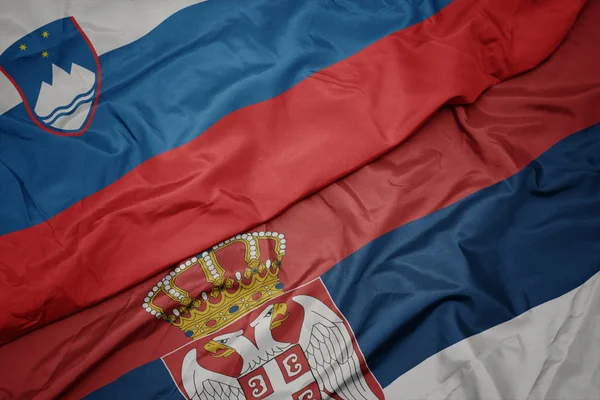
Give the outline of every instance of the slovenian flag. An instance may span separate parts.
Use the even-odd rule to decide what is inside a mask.
[[[0,399],[234,399],[238,400],[513,399],[600,399],[600,54],[600,2],[580,0],[389,0],[117,1],[28,0],[3,2],[0,22]]]

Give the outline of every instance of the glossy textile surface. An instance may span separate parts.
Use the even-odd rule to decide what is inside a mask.
[[[561,141],[517,174],[439,211],[408,224],[380,237],[346,258],[322,277],[332,296],[353,326],[359,342],[380,383],[384,386],[428,357],[461,340],[515,317],[531,308],[550,300],[578,287],[599,271],[600,243],[600,174],[600,125],[596,125]]]
[[[245,2],[234,8],[222,1],[208,2],[189,7],[173,15],[135,42],[102,55],[101,60],[103,81],[102,100],[88,134],[77,140],[68,141],[40,134],[35,126],[28,126],[23,104],[0,116],[0,128],[3,132],[2,177],[5,194],[0,201],[0,234],[26,228],[47,220],[77,202],[107,186],[147,159],[181,145],[198,136],[219,119],[236,109],[274,97],[313,73],[355,53],[383,36],[429,17],[450,1],[422,1],[415,5],[402,1],[391,3],[376,1],[362,4],[311,2],[301,4],[291,1],[274,3],[265,1]],[[26,159],[45,159],[44,171],[33,170]],[[57,175],[64,177],[49,189],[43,182]],[[47,27],[51,41],[55,36],[52,27]],[[26,144],[32,140],[44,145],[32,146]],[[277,20],[264,17],[276,14]],[[8,150],[19,148],[19,153]]]
[[[519,173],[450,206],[383,235],[343,260],[323,275],[323,281],[333,299],[347,317],[373,373],[383,387],[435,353],[453,344],[520,315],[530,309],[577,288],[600,271],[597,260],[600,255],[600,174],[600,125],[595,125],[558,143]],[[156,386],[155,391],[167,392],[175,387],[166,368],[157,360],[128,374],[102,389],[90,398],[125,398],[135,395],[136,388],[150,377]]]
[[[600,391],[600,381],[598,377],[600,370],[600,349],[597,345],[600,335],[600,317],[597,311],[600,306],[600,272],[585,283],[572,291],[532,309],[516,318],[457,343],[429,358],[395,381],[385,389],[387,395],[393,399],[395,393],[401,393],[404,398],[459,399],[472,398],[503,399],[507,398],[594,399]]]
[[[187,256],[200,258],[205,249],[258,223],[251,231],[284,233],[287,241],[279,278],[286,293],[322,280],[330,300],[346,320],[366,363],[363,374],[372,373],[388,398],[496,398],[595,393],[591,380],[600,363],[597,352],[587,352],[585,360],[576,354],[596,337],[590,289],[599,270],[600,232],[599,131],[600,55],[596,52],[600,3],[589,2],[581,11],[521,2],[507,3],[455,1],[432,18],[373,43],[360,52],[310,76],[277,97],[227,115],[192,142],[147,161],[111,185],[39,225],[0,237],[2,281],[8,289],[0,298],[5,302],[2,337],[0,372],[0,398],[187,398],[171,359],[192,343],[182,330],[154,317],[145,309],[149,292]],[[513,14],[564,21],[538,31],[513,29],[511,37],[493,33]],[[535,347],[523,321],[554,303],[553,312],[534,327]],[[185,288],[195,295],[207,287],[197,274]],[[524,335],[521,350],[511,340],[497,344],[513,331]],[[543,370],[538,386],[528,390],[529,377]],[[588,293],[566,303],[559,297],[566,293]],[[213,358],[215,371],[235,357]],[[515,350],[528,362],[517,372]],[[542,368],[563,352],[555,369]],[[578,344],[552,343],[552,335]],[[507,79],[513,73],[535,67],[522,75]],[[570,360],[583,360],[577,369]],[[364,23],[377,24],[377,16]]]
[[[271,218],[292,203],[373,159],[407,138],[443,103],[471,101],[492,84],[536,65],[557,47],[584,3],[553,1],[541,5],[513,0],[505,2],[462,0],[453,2],[428,20],[383,38],[358,53],[313,74],[279,96],[226,115],[195,140],[149,160],[113,184],[75,204],[44,223],[0,237],[4,278],[12,289],[0,293],[0,301],[8,306],[0,314],[4,328],[0,340],[6,341],[104,299],[140,282],[187,254]],[[145,115],[146,106],[140,103],[141,113],[120,114],[107,102],[99,102],[98,114],[104,106],[112,119],[129,127],[122,133],[131,147],[123,153],[108,143],[117,133],[107,127],[108,136],[95,131],[92,125],[104,120],[97,115],[88,132],[77,138],[69,139],[37,135],[44,149],[56,140],[68,147],[92,140],[83,146],[95,153],[116,150],[117,159],[111,157],[99,180],[86,176],[67,180],[65,168],[53,176],[63,176],[59,185],[42,186],[52,199],[61,184],[76,184],[78,194],[90,181],[110,183],[109,175],[131,154],[139,161],[136,151],[154,146],[138,140],[133,132],[148,132],[161,143],[175,138],[179,129],[191,133],[196,127],[194,120],[205,113],[182,115],[186,124],[163,122],[180,112],[167,112],[159,124],[160,109],[136,128],[126,119]],[[90,158],[78,151],[70,158],[61,157],[61,165],[70,170],[69,162],[86,163]],[[7,180],[10,193],[22,194],[20,181],[12,172]],[[123,97],[130,92],[128,84],[120,91],[104,83],[104,93]],[[46,183],[45,168],[35,168],[35,177]],[[65,292],[56,283],[65,281],[78,282]],[[8,135],[7,145],[14,140],[31,142],[21,135]],[[369,23],[379,27],[380,21],[366,15]],[[102,67],[106,82],[108,65]],[[18,157],[18,164],[32,157]],[[170,19],[156,29],[164,30]],[[29,202],[22,198],[17,208]],[[167,139],[156,134],[167,131]],[[191,91],[196,86],[182,85]],[[8,119],[9,124],[23,119]],[[145,37],[130,46],[144,42]],[[76,171],[88,170],[77,166]]]

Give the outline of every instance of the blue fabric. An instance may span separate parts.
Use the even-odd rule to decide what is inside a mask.
[[[396,229],[370,243],[342,261],[322,277],[334,300],[351,325],[371,369],[383,387],[430,356],[459,341],[509,320],[534,307],[559,296],[579,286],[600,270],[600,127],[596,125],[563,140],[517,174],[439,211]]]
[[[164,400],[172,399],[177,400],[184,398],[168,372],[161,359],[158,359],[135,369],[124,375],[118,379],[85,397],[88,400],[103,400],[107,399],[116,400],[125,399]]]
[[[66,138],[46,133],[32,124],[22,103],[0,117],[0,181],[3,189],[0,198],[0,235],[41,223],[82,199],[109,185],[147,159],[181,145],[198,136],[219,119],[235,110],[276,96],[311,74],[349,56],[388,34],[425,19],[448,4],[451,0],[374,0],[364,1],[344,0],[330,1],[260,0],[237,2],[233,8],[231,2],[213,0],[184,9],[169,18],[141,39],[101,56],[102,85],[96,114],[89,128],[82,136]]]

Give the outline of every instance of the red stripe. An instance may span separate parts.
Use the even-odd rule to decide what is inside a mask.
[[[408,140],[389,154],[301,202],[259,229],[284,232],[288,240],[288,252],[283,261],[284,282],[287,288],[293,288],[323,273],[344,257],[378,236],[400,225],[436,210],[513,174],[552,145],[570,134],[598,121],[597,106],[600,102],[600,54],[596,51],[600,28],[595,22],[600,16],[600,2],[591,2],[574,29],[557,53],[535,71],[495,86],[470,106],[446,108],[440,111]],[[34,398],[42,393],[44,398],[78,398],[116,378],[134,367],[162,356],[188,341],[179,329],[149,317],[139,306],[151,287],[163,276],[164,272],[135,287],[93,307],[25,336],[0,348],[0,360],[12,360],[0,364],[0,376],[11,377],[0,384],[0,393],[5,390],[9,398]],[[150,247],[147,254],[161,256]],[[114,275],[111,279],[119,281],[122,275]],[[67,281],[64,291],[71,289]]]
[[[499,80],[533,67],[556,47],[572,23],[584,1],[550,0],[533,4],[520,0],[457,0],[434,17],[383,39],[352,57],[312,75],[287,92],[271,100],[234,112],[217,123],[196,140],[149,160],[112,185],[81,201],[45,223],[3,236],[0,245],[4,289],[0,293],[0,342],[4,342],[118,293],[163,269],[177,259],[274,216],[295,201],[366,163],[406,139],[446,101],[472,101],[485,89]]]

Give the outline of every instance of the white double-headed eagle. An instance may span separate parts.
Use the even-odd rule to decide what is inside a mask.
[[[298,294],[291,299],[304,308],[304,317],[298,343],[305,354],[319,387],[322,399],[331,399],[326,393],[333,393],[345,400],[368,400],[377,399],[365,381],[360,365],[360,360],[354,349],[351,337],[342,319],[326,305],[314,297]],[[273,338],[271,330],[282,323],[287,310],[285,302],[267,306],[249,326],[254,329],[256,345],[244,335],[242,330],[215,337],[205,345],[205,349],[217,356],[227,356],[237,351],[243,361],[241,376],[254,370],[283,352],[294,344],[279,342]],[[197,349],[192,349],[185,356],[182,366],[182,379],[184,388],[191,400],[239,400],[246,399],[244,392],[236,378],[208,370],[197,363]]]

